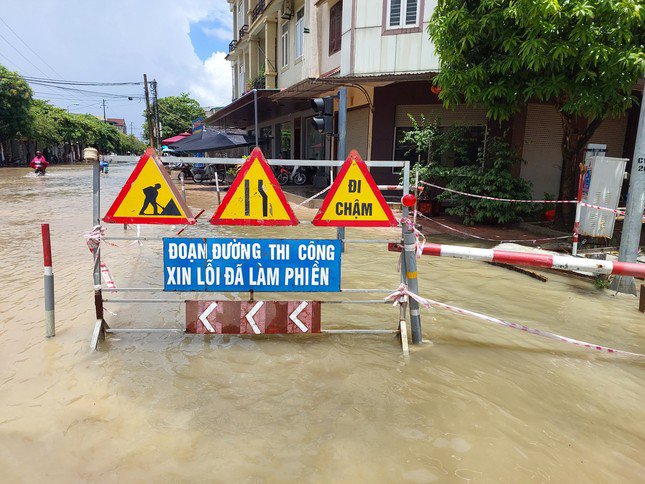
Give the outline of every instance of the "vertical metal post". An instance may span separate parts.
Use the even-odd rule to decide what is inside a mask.
[[[405,262],[405,278],[409,291],[418,295],[417,261],[415,250],[415,239],[414,232],[407,223],[402,223],[403,251],[403,258]],[[410,322],[413,344],[418,344],[422,343],[422,335],[419,305],[417,301],[413,298],[409,298],[410,318]],[[406,160],[404,166],[403,189],[403,195],[408,194],[410,190],[410,170],[409,161]],[[409,208],[402,204],[402,214],[403,220],[409,220]]]
[[[257,89],[253,89],[254,95],[254,114],[255,136],[255,147],[257,148],[259,145],[259,137],[258,116],[258,104]]]
[[[575,217],[574,224],[573,238],[572,249],[572,255],[577,256],[578,243],[579,239],[579,231],[581,212],[581,207],[582,193],[583,183],[584,169],[581,165],[580,169],[577,198]]]
[[[639,248],[642,228],[642,218],[645,205],[645,94],[641,101],[638,129],[631,169],[627,204],[625,218],[623,223],[618,260],[622,262],[636,262]],[[610,288],[619,292],[636,294],[635,284],[633,276],[616,276]]]
[[[55,319],[54,278],[52,264],[50,233],[50,229],[49,224],[41,224],[41,228],[44,260],[44,300],[46,337],[51,337],[55,336]]]
[[[98,226],[101,224],[100,215],[100,171],[99,162],[98,159],[93,162],[93,219],[92,226]],[[101,284],[100,260],[100,245],[96,249],[94,255],[95,260],[94,271],[94,285],[96,286]]]
[[[218,205],[221,205],[221,197],[219,183],[218,179],[217,172],[215,173],[216,191],[217,195]]]
[[[183,176],[181,179],[181,187],[182,197],[186,202],[185,182]]]
[[[338,111],[338,160],[345,160],[347,155],[346,146],[347,118],[347,87],[340,87],[338,93],[339,100]],[[341,241],[341,251],[345,252],[345,246],[344,242],[345,236],[345,227],[337,227],[337,239]],[[333,167],[331,169],[333,173]]]

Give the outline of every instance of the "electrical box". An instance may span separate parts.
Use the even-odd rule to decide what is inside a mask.
[[[594,205],[616,209],[618,205],[625,173],[626,164],[628,160],[624,158],[616,158],[601,156],[589,156],[585,161],[586,172],[583,177],[582,201]],[[586,236],[612,238],[616,214],[607,210],[600,210],[582,206],[579,233]]]

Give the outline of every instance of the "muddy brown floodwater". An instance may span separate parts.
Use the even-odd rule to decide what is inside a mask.
[[[29,177],[24,169],[0,169],[0,474],[3,482],[157,482],[182,481],[257,482],[643,482],[645,471],[645,366],[642,360],[605,355],[438,310],[422,312],[424,338],[434,343],[414,348],[406,361],[393,335],[339,335],[252,337],[121,334],[109,337],[98,352],[88,351],[93,322],[92,261],[82,235],[91,228],[91,169],[80,167],[53,167],[45,178]],[[469,309],[592,342],[640,353],[645,351],[645,319],[635,299],[596,290],[590,283],[551,274],[547,283],[483,263],[425,257],[419,263],[421,294]],[[104,258],[120,286],[162,285],[162,243],[150,241],[141,246],[118,242],[119,247],[104,246]],[[397,288],[396,257],[384,245],[349,245],[343,264],[342,287]],[[334,237],[334,229],[213,227],[207,223],[216,201],[212,191],[190,190],[189,205],[207,209],[202,222],[184,232],[184,236],[227,235],[258,237]],[[122,304],[110,304],[107,319],[113,327],[184,327],[181,304]],[[323,328],[396,328],[397,308],[387,305],[324,305]],[[40,222],[51,223],[56,294],[57,337],[44,339]],[[133,167],[116,165],[102,181],[104,213]],[[349,229],[349,238],[391,238],[397,231]],[[172,235],[172,227],[144,226],[142,235]],[[313,219],[314,210],[296,209],[299,219]],[[122,225],[109,225],[108,235],[123,235]],[[262,298],[305,296],[261,294]],[[384,294],[356,295],[372,300]]]

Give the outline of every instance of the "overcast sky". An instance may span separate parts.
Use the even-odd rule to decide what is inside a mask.
[[[221,106],[229,103],[231,96],[231,65],[224,59],[232,36],[232,16],[225,0],[0,0],[0,64],[27,76],[55,79],[110,82],[141,81],[144,73],[158,81],[159,97],[188,92],[205,107]],[[49,99],[55,104],[71,111],[102,115],[102,95],[66,91],[49,87],[33,86],[37,98]],[[107,98],[107,117],[125,118],[129,129],[132,121],[135,135],[140,136],[145,102],[141,100],[113,99]],[[78,87],[85,90],[143,96],[143,86],[120,87]]]

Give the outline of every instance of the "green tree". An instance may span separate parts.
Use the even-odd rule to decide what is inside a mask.
[[[192,125],[192,121],[199,117],[204,116],[205,112],[198,102],[190,97],[188,93],[182,93],[178,96],[170,96],[158,99],[158,109],[161,126],[162,139],[173,136],[185,131],[190,131]],[[148,132],[148,125],[146,120],[143,125],[143,131],[146,137]],[[145,110],[143,115],[146,115]]]
[[[20,75],[5,68],[4,66],[0,65],[0,139],[9,139],[24,133],[29,129],[30,121],[29,111],[33,93],[26,81]]]
[[[561,118],[563,129],[561,147],[563,162],[559,199],[575,199],[579,167],[585,146],[604,118],[624,113],[633,103],[632,90],[636,81],[645,71],[643,0],[440,0],[429,25],[429,33],[441,60],[441,69],[434,81],[441,89],[439,97],[447,107],[461,102],[486,106],[488,117],[499,120],[507,120],[530,100],[554,102]],[[570,225],[573,217],[572,206],[559,204],[558,222]]]

